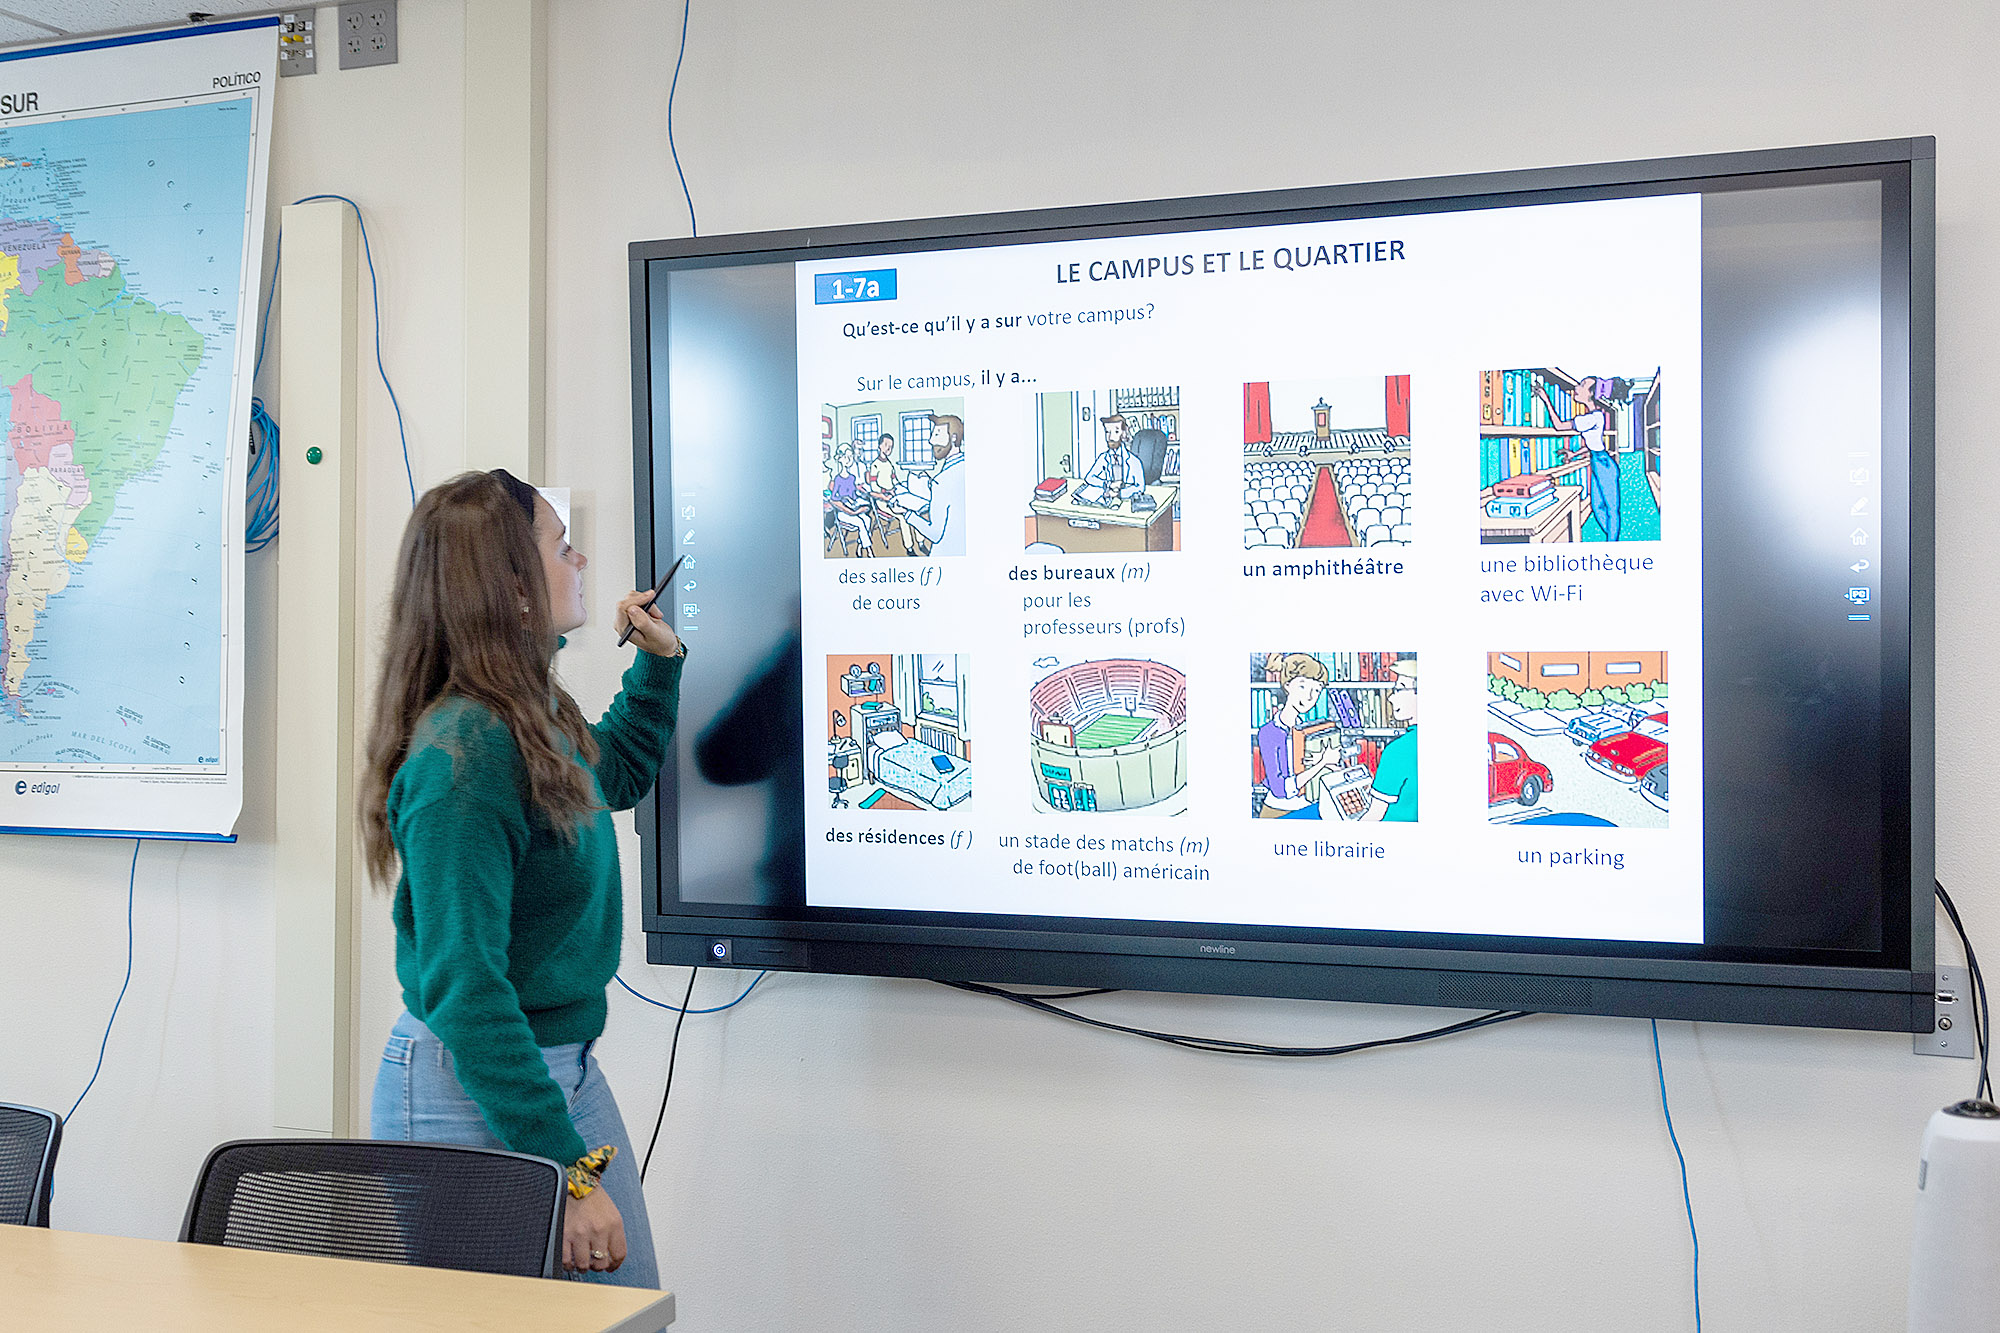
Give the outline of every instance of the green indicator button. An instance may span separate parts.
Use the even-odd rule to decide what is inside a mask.
[[[313,446],[306,450],[305,458],[309,465],[317,465],[322,461],[323,453],[319,447]]]

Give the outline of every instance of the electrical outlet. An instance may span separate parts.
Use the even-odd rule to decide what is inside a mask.
[[[338,8],[339,68],[346,69],[396,64],[398,57],[396,0],[366,0],[360,3],[342,3]]]
[[[1934,1004],[1935,1031],[1913,1035],[1913,1049],[1916,1054],[1965,1058],[1974,1058],[1976,1051],[1967,978],[1964,968],[1939,964],[1936,969]]]

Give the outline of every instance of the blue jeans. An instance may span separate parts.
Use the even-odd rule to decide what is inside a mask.
[[[1619,541],[1621,525],[1621,475],[1617,456],[1606,449],[1591,452],[1589,456],[1589,501],[1592,512],[1607,541]]]
[[[404,1011],[391,1029],[373,1092],[370,1134],[375,1138],[505,1149],[456,1077],[451,1054],[425,1024]],[[658,1289],[658,1266],[636,1160],[622,1117],[599,1064],[590,1054],[591,1042],[540,1048],[550,1074],[565,1096],[573,1125],[589,1148],[614,1143],[619,1151],[601,1179],[622,1217],[628,1249],[627,1259],[616,1272],[565,1275],[608,1284]]]

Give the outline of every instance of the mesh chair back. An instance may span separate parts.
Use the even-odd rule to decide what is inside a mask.
[[[564,1171],[549,1160],[522,1154],[458,1146],[370,1140],[260,1140],[226,1143],[209,1155],[191,1199],[180,1239],[196,1243],[525,1276],[554,1276],[560,1251],[565,1193]]]
[[[61,1139],[62,1118],[54,1112],[32,1107],[0,1103],[0,1224],[49,1226],[48,1213],[52,1192],[54,1166]]]

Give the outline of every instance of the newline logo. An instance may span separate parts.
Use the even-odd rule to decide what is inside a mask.
[[[1200,951],[1205,954],[1222,954],[1233,955],[1239,952],[1235,946],[1224,944],[1204,944],[1199,946]]]

